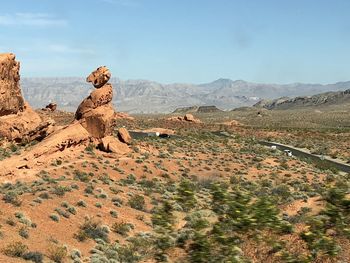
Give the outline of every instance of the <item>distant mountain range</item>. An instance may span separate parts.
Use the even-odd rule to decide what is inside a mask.
[[[318,107],[334,105],[339,105],[350,104],[350,88],[349,90],[333,92],[329,92],[318,94],[311,96],[301,96],[293,98],[284,97],[276,99],[270,100],[263,100],[255,104],[254,107],[260,107],[265,108],[271,110],[280,110],[295,109],[299,109],[307,107]]]
[[[217,112],[221,112],[223,111],[219,109],[215,106],[191,106],[189,107],[184,107],[178,108],[172,113],[182,113],[180,114],[187,113],[210,113]]]
[[[278,84],[261,84],[248,82],[241,80],[219,79],[210,83],[200,84],[199,85],[178,83],[172,84],[163,84],[152,81],[144,80],[121,80],[117,78],[111,78],[110,83],[114,86],[115,93],[113,102],[117,110],[132,113],[164,113],[173,112],[176,108],[195,106],[205,106],[212,105],[224,110],[228,110],[239,107],[247,106],[251,106],[263,99],[274,99],[287,96],[290,97],[303,96],[307,96],[328,91],[338,91],[345,90],[350,88],[350,82],[341,82],[327,85],[298,83],[282,85]],[[60,108],[69,111],[75,111],[80,102],[90,93],[93,88],[90,84],[86,83],[84,78],[22,78],[21,83],[22,89],[25,97],[33,107],[38,108],[43,107],[50,102],[56,102]]]

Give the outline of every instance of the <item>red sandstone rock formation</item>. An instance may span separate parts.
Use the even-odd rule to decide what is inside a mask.
[[[40,140],[44,138],[54,130],[54,121],[50,119],[43,120],[24,100],[22,96],[19,82],[20,78],[19,70],[21,65],[15,59],[15,55],[11,53],[7,53],[5,54],[0,54],[0,138],[5,138],[12,141],[24,141]]]
[[[194,118],[195,117],[191,114],[186,114],[184,117],[180,116],[171,117],[166,120],[173,121],[189,122],[192,123],[202,123],[201,120]]]
[[[129,144],[131,143],[132,139],[127,129],[125,128],[120,128],[118,131],[118,137],[120,141],[124,143]]]
[[[121,130],[120,135],[121,140],[112,136],[113,128],[116,117],[115,112],[111,103],[113,94],[111,85],[107,83],[111,75],[106,67],[101,67],[91,73],[87,80],[88,82],[92,82],[96,89],[80,104],[75,115],[75,121],[69,125],[58,129],[42,141],[34,146],[31,150],[21,155],[10,158],[0,163],[1,170],[0,175],[13,175],[21,169],[31,169],[47,162],[61,152],[69,149],[71,152],[76,147],[81,147],[90,143],[97,145],[104,151],[120,154],[124,154],[130,151],[130,147],[126,144],[131,142],[131,138],[127,130]],[[40,119],[39,116],[24,105],[23,112],[29,115],[21,118],[27,121],[27,128],[31,122],[37,123]],[[17,133],[21,129],[16,128]]]
[[[57,107],[57,104],[55,103],[48,103],[50,104],[46,105],[46,107],[41,110],[52,111],[52,112],[56,111]]]
[[[20,65],[15,59],[15,55],[11,53],[7,53],[3,54],[0,54],[0,116],[12,114],[17,114],[18,112],[23,110],[24,104],[24,100],[22,96],[20,87],[19,83],[20,77],[19,73]]]

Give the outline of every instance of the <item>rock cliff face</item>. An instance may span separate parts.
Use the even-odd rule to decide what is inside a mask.
[[[11,53],[6,53],[4,54],[0,54],[0,116],[11,114],[17,114],[18,112],[23,110],[24,104],[24,100],[22,96],[20,87],[19,83],[20,77],[19,73],[20,65],[15,59],[15,55]]]
[[[11,53],[6,53],[4,54],[0,54],[0,138],[5,138],[9,140],[20,141],[27,140],[25,141],[41,140],[54,130],[54,122],[50,119],[43,120],[23,99],[19,82],[20,78],[19,70],[21,65],[15,59],[15,55]]]

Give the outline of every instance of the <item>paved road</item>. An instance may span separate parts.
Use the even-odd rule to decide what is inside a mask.
[[[305,150],[291,146],[278,143],[274,142],[263,141],[259,141],[260,144],[271,147],[271,146],[275,146],[279,149],[283,151],[285,150],[289,150],[296,156],[310,159],[314,161],[321,161],[327,163],[341,171],[348,173],[350,173],[350,165],[331,159],[330,158],[325,156],[323,157],[319,155],[312,154],[306,150]]]

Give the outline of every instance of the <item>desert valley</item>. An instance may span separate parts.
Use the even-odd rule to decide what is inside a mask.
[[[119,95],[114,83],[110,84],[111,73],[107,67],[99,67],[87,77],[91,92],[86,98],[82,97],[75,113],[63,110],[53,102],[41,109],[33,109],[22,95],[19,64],[13,54],[0,54],[0,262],[182,262],[350,262],[350,201],[349,197],[350,175],[348,171],[350,159],[350,95],[347,89],[305,97],[263,100],[248,106],[223,111],[214,106],[177,108],[172,114],[129,114],[120,112],[112,103]],[[274,142],[308,153],[302,156],[281,149]],[[261,142],[267,142],[274,146],[266,146]]]

